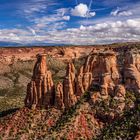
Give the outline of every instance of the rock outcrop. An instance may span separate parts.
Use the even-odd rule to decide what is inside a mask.
[[[64,95],[64,103],[66,108],[68,108],[75,104],[77,101],[77,99],[75,93],[75,68],[73,64],[74,63],[69,63],[66,69],[66,76],[63,83]]]
[[[96,85],[100,86],[101,90],[101,94],[104,95],[108,95],[108,93],[112,94],[114,90],[115,85],[118,84],[119,84],[120,79],[120,75],[117,66],[116,54],[115,53],[111,51],[103,52],[102,53],[97,51],[98,50],[94,50],[88,57],[84,65],[85,66],[82,66],[78,75],[77,84],[76,82],[77,87],[77,91],[76,94],[81,95],[87,90],[91,87],[95,85]]]
[[[78,74],[76,84],[76,94],[78,97],[82,96],[83,92],[84,94],[83,80],[83,66],[82,66],[79,71]]]
[[[68,108],[72,106],[77,102],[77,98],[75,94],[75,68],[73,64],[74,63],[69,63],[66,70],[66,76],[63,82],[63,84],[59,82],[56,87],[56,89],[53,83],[52,76],[51,72],[48,69],[46,65],[46,55],[44,54],[42,54],[37,56],[37,61],[34,68],[33,73],[33,75],[31,81],[27,86],[27,94],[25,100],[25,106],[26,106],[33,109],[43,107],[47,108],[53,106],[54,106],[59,109],[61,109]]]
[[[84,92],[88,90],[92,82],[92,74],[89,70],[85,71],[84,72],[84,68],[83,65],[80,69],[80,70],[77,77],[76,88],[76,94],[77,96],[81,96],[85,93]]]
[[[135,92],[140,93],[140,52],[129,52],[127,53],[126,53],[125,57],[125,61],[124,76],[124,80],[126,88],[126,89],[130,90],[134,90]]]
[[[64,102],[63,88],[63,84],[60,82],[59,82],[56,87],[55,94],[55,107],[59,109],[63,109],[62,110],[65,108],[64,104],[63,100]]]
[[[134,139],[135,140],[140,140],[140,131],[138,131]]]
[[[27,89],[27,95],[25,101],[25,106],[27,106],[31,108],[34,108],[43,106],[48,107],[52,105],[53,105],[54,95],[54,86],[51,73],[47,68],[46,63],[46,55],[44,54],[40,55],[37,55],[37,61],[34,68],[33,73],[32,79],[30,83],[28,84]]]
[[[113,99],[115,103],[114,106],[115,106],[114,110],[115,108],[115,111],[120,112],[118,113],[122,112],[125,106],[125,97],[126,91],[124,86],[122,85],[118,85],[117,87],[116,85],[115,91],[114,95],[115,93],[115,95]]]
[[[82,65],[77,74],[73,63],[68,63],[66,70],[66,75],[62,83],[59,82],[55,87],[53,83],[52,76],[46,65],[46,55],[37,55],[37,61],[34,68],[33,75],[31,82],[27,85],[27,95],[25,101],[25,105],[31,108],[41,107],[43,106],[47,108],[51,106],[54,106],[59,109],[69,108],[74,105],[77,101],[86,91],[90,90],[94,87],[98,87],[98,91],[96,95],[92,95],[94,102],[99,98],[106,99],[110,96],[115,97],[114,99],[120,103],[119,109],[123,111],[124,106],[125,92],[125,88],[128,90],[133,90],[136,92],[140,92],[140,54],[135,52],[126,52],[124,59],[124,61],[122,60],[123,65],[121,69],[118,65],[117,53],[116,53],[111,50],[105,50],[99,51],[94,49],[89,55],[86,60],[83,66]],[[120,71],[123,69],[123,72]]]

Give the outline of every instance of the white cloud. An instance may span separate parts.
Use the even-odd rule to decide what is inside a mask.
[[[121,10],[120,8],[116,8],[118,9],[112,11],[111,14],[113,16],[129,16],[133,15],[132,11],[130,10]]]
[[[96,15],[96,13],[94,12],[90,12],[89,14],[91,17]]]
[[[63,16],[62,19],[68,21],[70,20],[70,16]]]
[[[0,32],[0,41],[17,42],[17,43],[28,44],[44,43],[59,44],[73,44],[78,45],[97,44],[101,44],[118,42],[135,41],[140,41],[140,17],[139,19],[140,4],[136,6],[137,5],[132,5],[130,9],[130,7],[123,7],[115,9],[109,17],[91,20],[92,18],[88,20],[86,19],[81,20],[83,21],[78,21],[78,24],[81,25],[79,28],[68,28],[67,26],[67,22],[71,19],[70,15],[82,17],[90,17],[95,16],[96,12],[89,11],[89,8],[84,4],[78,4],[74,9],[68,8],[63,8],[55,10],[53,14],[41,16],[36,15],[35,13],[41,11],[40,6],[32,8],[31,9],[31,15],[34,13],[35,15],[30,18],[29,17],[29,22],[33,23],[32,24],[24,29],[20,29],[21,27],[20,25],[16,30],[15,28],[11,29],[1,29]],[[41,2],[45,0],[43,0],[36,0],[36,2]],[[128,12],[130,12],[134,15],[129,15],[131,14]],[[25,8],[24,10],[26,9],[27,10],[29,8]]]
[[[61,29],[65,27],[67,23],[66,22],[70,20],[70,16],[62,16],[58,14],[51,14],[53,15],[45,16],[38,18],[33,19],[34,23],[35,23],[34,25],[34,29],[37,30],[41,30],[41,29],[45,31]]]
[[[56,12],[58,14],[62,16],[64,16],[64,15],[69,13],[70,8],[59,8],[61,9],[57,9]]]
[[[47,7],[46,5],[40,3],[36,3],[34,4],[30,4],[24,9],[23,10],[24,13],[27,14],[31,14],[35,12],[40,12],[44,11]]]
[[[90,12],[90,10],[86,4],[81,3],[78,5],[74,7],[76,8],[72,9],[71,8],[71,13],[73,16],[86,17],[91,17],[95,16],[96,13],[94,12]]]
[[[26,30],[20,29],[1,29],[0,32],[0,41],[14,42],[21,43],[23,42],[24,44],[23,37],[28,36],[28,37],[32,35],[31,33]]]
[[[118,16],[130,16],[134,14],[130,11],[123,11],[119,13]]]
[[[119,11],[121,10],[118,8],[117,9],[112,11],[111,14],[113,16],[117,16]]]
[[[45,12],[48,7],[53,5],[57,5],[57,3],[53,0],[49,1],[51,0],[31,0],[23,2],[18,5],[18,12],[23,16],[28,19],[33,18],[33,15],[34,17],[36,13],[41,13]]]
[[[75,7],[75,8],[71,10],[72,15],[76,16],[85,17],[86,17],[88,10],[88,8],[86,4],[84,4],[80,3],[80,4]]]
[[[45,32],[44,30],[40,30],[40,31],[37,36],[34,36],[32,30],[14,29],[4,30],[0,30],[0,41],[5,41],[21,43],[25,44],[32,43],[43,43],[62,44],[69,44],[82,45],[97,44],[101,44],[119,42],[135,41],[139,41],[140,39],[140,18],[133,18],[135,19],[122,20],[118,20],[114,21],[110,20],[106,21],[106,19],[102,22],[94,24],[95,25],[85,26],[82,25],[78,28],[72,28],[61,30],[53,30]],[[57,25],[53,25],[52,27],[55,26],[59,26]],[[63,21],[61,24],[62,24],[63,27]]]
[[[30,27],[27,28],[32,32],[32,33],[35,37],[37,35],[35,30]]]
[[[36,22],[34,23],[42,23],[49,24],[53,22],[56,22],[64,20],[66,21],[70,20],[70,17],[68,16],[60,16],[56,14],[52,14],[54,15],[43,16],[43,17],[32,19]]]
[[[61,29],[65,27],[67,23],[67,21],[71,20],[70,19],[70,16],[66,14],[66,13],[68,9],[66,8],[60,8],[62,9],[57,9],[54,14],[47,15],[40,17],[35,17],[29,20],[32,20],[30,21],[34,23],[33,27],[34,29],[40,31],[38,30],[43,30],[47,31]]]

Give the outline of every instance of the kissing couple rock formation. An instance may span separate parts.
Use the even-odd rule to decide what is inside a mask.
[[[107,99],[109,95],[115,96],[124,101],[126,90],[132,90],[136,93],[140,94],[140,52],[125,52],[120,65],[118,61],[118,56],[121,56],[115,52],[111,50],[106,50],[102,51],[94,49],[88,56],[83,66],[78,70],[77,74],[73,63],[68,63],[66,70],[66,75],[62,83],[60,82],[56,85],[54,85],[51,72],[48,69],[46,62],[46,54],[41,54],[37,55],[37,61],[34,67],[33,74],[31,81],[27,86],[27,94],[25,100],[25,106],[33,109],[37,108],[41,108],[43,107],[48,108],[53,106],[59,109],[69,108],[74,105],[81,96],[87,91],[94,87],[98,87],[99,92],[91,94],[91,99],[96,102],[96,98],[100,96],[104,99]]]

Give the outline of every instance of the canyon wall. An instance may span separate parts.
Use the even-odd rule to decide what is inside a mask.
[[[47,108],[53,106],[59,109],[69,108],[74,105],[81,96],[87,91],[91,91],[94,87],[98,87],[98,93],[103,99],[107,99],[109,95],[113,95],[116,100],[123,101],[125,97],[126,90],[131,90],[138,94],[140,93],[140,52],[136,51],[130,51],[125,53],[120,59],[122,64],[121,67],[119,66],[118,57],[120,57],[119,54],[111,50],[100,50],[94,49],[88,56],[83,66],[76,72],[75,68],[73,63],[68,63],[66,70],[66,75],[62,83],[60,82],[55,86],[53,82],[51,73],[48,69],[46,63],[46,54],[41,54],[37,56],[37,61],[35,65],[32,78],[30,82],[27,87],[27,95],[25,101],[25,106],[30,108],[43,107]],[[92,99],[95,100],[95,93]]]

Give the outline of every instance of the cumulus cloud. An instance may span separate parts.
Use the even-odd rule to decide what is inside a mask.
[[[44,30],[40,30],[40,32],[37,36],[33,37],[33,33],[29,30],[16,29],[8,30],[0,30],[0,41],[8,41],[22,43],[27,44],[25,43],[30,43],[35,44],[39,42],[41,43],[62,44],[66,44],[83,45],[100,44],[109,43],[120,42],[135,41],[139,41],[140,39],[140,18],[136,18],[132,19],[111,21],[113,20],[108,21],[104,20],[104,22],[97,23],[93,25],[87,26],[82,25],[78,28],[70,28],[62,30],[54,30],[46,32]]]
[[[0,32],[0,41],[15,42],[19,43],[23,42],[23,37],[27,36],[29,36],[27,37],[32,36],[32,34],[26,30],[20,29],[1,29]]]
[[[85,4],[81,3],[73,8],[61,8],[54,11],[50,14],[45,14],[40,13],[47,9],[47,4],[44,3],[51,0],[31,0],[25,4],[28,4],[23,6],[23,13],[29,16],[31,15],[28,20],[29,24],[28,27],[20,29],[22,26],[17,27],[17,29],[13,28],[14,29],[0,29],[0,41],[17,42],[17,43],[26,44],[48,43],[49,44],[69,44],[80,45],[99,44],[112,43],[117,42],[136,41],[140,41],[140,20],[139,15],[140,7],[140,3],[125,7],[121,7],[116,9],[111,12],[111,15],[105,18],[101,18],[94,20],[92,18],[88,20],[84,18],[91,17],[95,16],[95,12],[90,10],[90,8]],[[79,20],[74,23],[79,26],[79,28],[71,28],[67,26],[67,22],[70,21],[71,15],[74,16],[83,17],[83,18],[80,22]],[[121,1],[123,0],[118,0]]]
[[[78,5],[74,7],[76,8],[72,9],[71,8],[71,13],[73,16],[86,17],[92,17],[96,15],[96,13],[94,12],[90,12],[90,10],[86,4],[81,3]]]

